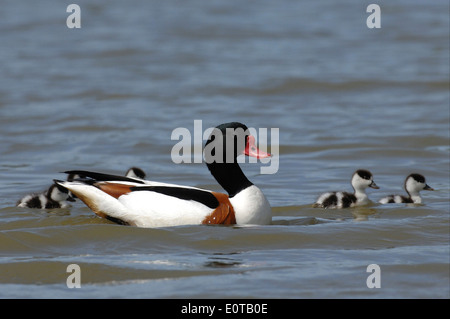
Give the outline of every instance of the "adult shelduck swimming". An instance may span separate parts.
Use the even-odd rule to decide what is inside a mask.
[[[28,194],[18,201],[16,205],[19,207],[25,207],[32,208],[45,209],[66,208],[71,206],[69,201],[75,201],[70,195],[67,189],[55,183],[53,183],[46,192],[38,193]]]
[[[379,188],[373,180],[373,175],[368,170],[359,169],[352,175],[351,184],[354,190],[354,193],[342,192],[328,192],[323,194],[319,196],[316,202],[312,207],[329,208],[345,208],[357,206],[366,205],[371,202],[365,192],[365,188],[370,187],[375,189]]]
[[[407,176],[404,183],[404,187],[408,195],[409,196],[395,195],[390,195],[379,200],[379,203],[383,204],[392,203],[410,203],[419,204],[423,201],[420,196],[420,190],[426,190],[433,191],[434,189],[427,184],[424,176],[420,174],[414,173]]]
[[[67,174],[77,174],[87,178],[71,182],[65,181],[55,181],[59,184],[67,188],[88,206],[94,213],[117,223],[142,227],[159,227],[194,224],[271,224],[271,206],[261,190],[247,179],[237,162],[237,156],[241,154],[258,158],[264,158],[272,155],[261,151],[255,146],[254,139],[244,124],[233,122],[220,125],[213,130],[205,145],[204,156],[208,169],[212,175],[229,195],[193,187],[153,182],[122,176],[117,176],[85,171],[68,171]]]

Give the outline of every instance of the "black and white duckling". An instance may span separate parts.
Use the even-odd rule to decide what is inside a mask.
[[[128,177],[141,179],[145,179],[146,175],[144,171],[141,169],[137,167],[132,167],[126,172],[125,176]]]
[[[45,209],[66,208],[71,206],[69,202],[75,201],[70,195],[67,189],[57,184],[52,184],[49,189],[44,192],[40,193],[30,194],[25,196],[17,202],[17,207],[25,207],[32,208]]]
[[[397,195],[390,195],[379,200],[379,203],[383,204],[394,203],[410,203],[419,204],[423,201],[420,196],[420,191],[425,190],[433,191],[434,189],[427,184],[424,176],[420,174],[414,173],[406,177],[404,184],[404,187],[408,195],[409,196]]]
[[[373,180],[373,175],[368,170],[359,169],[352,174],[351,184],[354,190],[354,193],[342,192],[328,192],[323,194],[319,196],[316,202],[312,207],[329,208],[345,208],[364,205],[371,203],[365,191],[366,188],[369,187],[376,189],[380,189]]]

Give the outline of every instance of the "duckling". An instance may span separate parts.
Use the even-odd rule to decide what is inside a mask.
[[[323,194],[319,196],[316,202],[312,207],[329,208],[345,208],[364,205],[368,204],[370,201],[364,190],[368,187],[376,189],[380,189],[373,180],[373,174],[367,170],[359,169],[352,174],[351,184],[354,190],[354,193],[342,192],[328,192]]]
[[[66,208],[71,206],[68,201],[72,202],[75,201],[70,195],[67,189],[55,183],[50,186],[50,188],[46,191],[41,193],[37,193],[31,194],[25,196],[17,202],[17,207],[23,207],[43,209]]]
[[[68,174],[67,179],[67,181],[71,182],[77,179],[81,179],[86,177],[79,174],[75,174],[71,173],[73,174]]]
[[[426,190],[433,191],[434,189],[427,184],[424,176],[416,173],[412,173],[405,178],[404,187],[408,195],[409,196],[397,195],[390,195],[379,200],[379,203],[383,204],[392,203],[408,203],[421,204],[422,200],[419,194],[421,190]]]
[[[128,177],[141,179],[145,179],[146,175],[144,171],[141,169],[137,167],[132,167],[126,172],[125,176]]]

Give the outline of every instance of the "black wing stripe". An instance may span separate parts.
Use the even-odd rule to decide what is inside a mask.
[[[133,187],[130,187],[131,191],[151,191],[160,193],[166,195],[171,196],[185,200],[193,200],[201,203],[205,205],[210,208],[214,209],[219,206],[219,202],[215,196],[211,192],[195,189],[179,187],[159,186],[137,186]]]
[[[143,181],[136,179],[131,178],[124,176],[113,175],[87,171],[79,170],[72,170],[70,171],[66,171],[63,173],[70,174],[75,174],[79,175],[83,178],[89,178],[93,179],[97,181],[117,181],[130,182],[142,184],[146,184]]]

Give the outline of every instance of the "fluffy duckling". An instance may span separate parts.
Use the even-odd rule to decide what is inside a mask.
[[[43,209],[66,208],[72,206],[67,201],[75,201],[70,195],[67,189],[57,184],[52,184],[48,190],[42,193],[38,193],[30,194],[25,196],[17,202],[17,207],[23,207]]]
[[[370,201],[365,191],[366,188],[369,187],[376,189],[380,189],[373,180],[373,175],[367,170],[359,169],[352,174],[351,184],[354,190],[354,193],[342,192],[328,192],[323,194],[319,196],[316,202],[312,207],[329,208],[345,208],[364,205],[368,204]]]
[[[424,176],[420,174],[414,173],[407,176],[404,183],[404,187],[408,195],[409,196],[397,195],[390,195],[379,200],[379,203],[383,204],[392,203],[410,203],[419,204],[423,201],[420,196],[420,190],[426,190],[433,191],[434,189],[427,184]]]
[[[145,179],[146,175],[144,171],[141,169],[137,167],[132,167],[126,172],[125,176],[128,177],[141,179]]]

